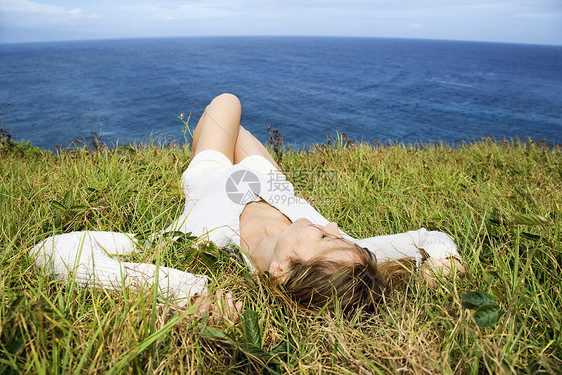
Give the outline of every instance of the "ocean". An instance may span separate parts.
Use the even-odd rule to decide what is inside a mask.
[[[68,146],[74,139],[91,139],[91,132],[96,132],[106,144],[137,142],[184,142],[183,125],[177,116],[192,114],[190,125],[192,131],[207,103],[222,91],[237,94],[243,105],[242,124],[262,141],[268,140],[268,126],[281,132],[285,145],[300,148],[323,142],[343,131],[350,138],[369,142],[419,144],[437,142],[457,145],[487,137],[498,139],[545,140],[550,144],[562,143],[562,47],[450,41],[364,38],[299,37],[198,37],[11,44],[0,44],[0,103],[2,126],[17,140],[23,139],[40,148],[54,149],[56,145]]]

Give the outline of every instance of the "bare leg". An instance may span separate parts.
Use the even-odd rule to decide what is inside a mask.
[[[222,153],[234,163],[235,147],[237,140],[240,127],[241,107],[240,103],[237,97],[231,94],[223,94],[216,97],[207,107],[204,113],[198,123],[193,135],[192,152],[192,157],[198,153],[205,150],[216,150]]]
[[[218,150],[226,156],[234,163],[238,163],[246,157],[252,155],[259,155],[264,157],[280,170],[280,168],[260,141],[259,141],[247,130],[240,126],[241,108],[239,100],[233,95],[229,94],[223,94],[216,97],[209,105],[200,119],[196,128],[193,134],[192,149],[192,157],[201,151],[209,149]]]
[[[254,137],[251,133],[241,126],[240,128],[237,141],[235,145],[234,156],[234,162],[238,163],[246,157],[253,155],[257,155],[262,156],[272,163],[278,170],[282,170],[281,169],[261,142]]]

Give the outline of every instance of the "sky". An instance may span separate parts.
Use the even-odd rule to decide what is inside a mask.
[[[0,43],[66,40],[183,36],[276,35],[390,37],[480,41],[562,45],[562,0],[305,0],[93,0],[89,1],[63,0],[0,0]]]

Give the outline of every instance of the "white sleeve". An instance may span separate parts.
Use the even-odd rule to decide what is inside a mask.
[[[439,259],[443,259],[451,257],[455,257],[461,260],[456,245],[450,236],[442,232],[434,231],[428,231],[424,228],[397,234],[378,236],[362,239],[357,239],[350,236],[340,230],[341,235],[345,238],[361,246],[369,249],[376,257],[378,261],[383,261],[394,260],[406,257],[410,257],[416,259],[416,263],[419,267],[423,261],[422,249],[430,258]],[[330,222],[305,200],[300,198],[294,198],[294,201],[286,200],[288,203],[284,204],[278,203],[274,204],[278,209],[290,218],[293,222],[297,219],[304,217],[316,224],[324,226]]]
[[[111,256],[126,254],[139,251],[133,239],[134,235],[111,232],[73,232],[67,234],[55,235],[40,242],[30,250],[30,254],[38,266],[46,269],[53,273],[60,279],[66,280],[70,278],[76,281],[77,285],[96,287],[114,290],[120,290],[125,287],[139,288],[148,287],[157,283],[160,297],[173,300],[181,306],[187,304],[189,297],[206,292],[208,279],[204,276],[191,274],[176,269],[144,263],[121,262]]]
[[[373,252],[379,261],[395,260],[406,257],[410,257],[415,258],[418,266],[421,264],[423,256],[421,250],[425,251],[430,258],[441,259],[452,257],[460,258],[456,245],[450,236],[442,232],[434,231],[427,231],[424,227],[419,230],[390,235],[377,236],[358,240],[348,237],[357,244],[368,249]]]

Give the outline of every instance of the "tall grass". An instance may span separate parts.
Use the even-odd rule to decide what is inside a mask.
[[[80,149],[56,153],[31,149],[0,149],[0,373],[50,373],[85,372],[118,373],[246,373],[250,372],[371,374],[392,373],[557,373],[562,366],[561,269],[562,149],[535,143],[482,141],[457,147],[435,144],[416,147],[398,144],[389,146],[349,143],[341,139],[303,151],[283,150],[282,166],[294,181],[298,193],[313,202],[320,212],[356,238],[423,228],[448,232],[459,246],[468,273],[440,281],[434,290],[414,276],[406,289],[392,294],[377,314],[366,319],[334,317],[322,312],[307,312],[280,303],[262,282],[210,243],[194,247],[190,237],[181,244],[150,247],[133,258],[210,274],[212,290],[225,287],[244,303],[245,314],[239,324],[217,323],[194,318],[189,311],[176,311],[168,302],[156,300],[154,290],[118,292],[84,288],[58,281],[35,266],[27,251],[41,239],[56,233],[88,229],[146,234],[163,228],[176,219],[184,206],[179,180],[190,159],[189,149],[181,146],[158,147],[154,145],[96,150]],[[496,297],[500,315],[489,328],[480,328],[473,319],[473,312],[463,306],[462,292],[483,291]],[[536,214],[548,219],[533,222]]]

